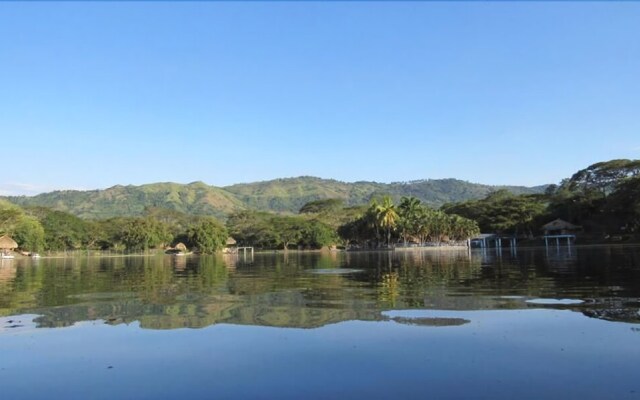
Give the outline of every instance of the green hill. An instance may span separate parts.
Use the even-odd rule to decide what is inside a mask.
[[[136,186],[131,185],[125,186],[118,185],[104,190],[78,191],[56,191],[29,197],[24,196],[10,197],[5,198],[13,203],[24,206],[42,206],[68,212],[83,218],[94,219],[99,219],[117,216],[138,216],[143,214],[146,207],[164,208],[194,215],[214,215],[222,217],[238,209],[246,207],[232,195],[222,189],[207,185],[201,182],[195,182],[189,184],[167,183],[159,183]]]
[[[24,196],[4,197],[10,202],[23,206],[42,206],[68,212],[83,218],[98,219],[116,216],[142,216],[146,207],[164,208],[196,215],[212,215],[223,217],[238,209],[250,208],[267,211],[296,213],[305,203],[315,200],[331,198],[343,199],[347,205],[367,204],[373,197],[388,194],[398,201],[401,196],[414,196],[435,208],[447,202],[454,202],[485,197],[488,193],[500,189],[506,189],[517,194],[543,192],[545,187],[494,186],[477,184],[454,179],[426,180],[393,183],[361,182],[349,183],[313,177],[297,177],[252,183],[238,184],[221,188],[198,182],[188,184],[168,183],[157,183],[138,186],[116,186],[102,190],[80,191],[56,191],[28,197]]]
[[[347,205],[367,204],[374,197],[390,194],[397,202],[402,196],[414,196],[433,207],[438,207],[445,203],[482,198],[491,192],[500,189],[506,189],[515,194],[542,193],[547,186],[530,187],[514,186],[496,186],[477,184],[454,179],[424,180],[392,183],[388,184],[364,181],[351,183],[313,177],[298,177],[251,183],[234,185],[223,188],[233,194],[250,208],[283,212],[295,212],[308,202],[321,199],[334,198],[343,199]]]
[[[335,198],[343,199],[349,205],[368,203],[372,193],[383,190],[386,185],[373,182],[365,182],[347,183],[334,180],[311,177],[298,177],[235,185],[223,188],[233,194],[240,200],[249,207],[261,210],[269,210],[279,212],[296,212],[305,204],[311,201],[322,199]]]

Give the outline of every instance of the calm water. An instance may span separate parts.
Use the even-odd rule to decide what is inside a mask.
[[[77,258],[3,261],[0,265],[0,393],[4,399],[35,398],[321,398],[584,398],[640,399],[640,248],[628,247],[573,248],[504,252],[403,252],[312,254],[256,254],[255,258],[185,257]]]

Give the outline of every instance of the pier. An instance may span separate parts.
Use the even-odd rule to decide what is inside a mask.
[[[254,248],[252,247],[237,247],[236,249],[238,253],[242,250],[243,252],[243,254],[246,258],[247,251],[250,251],[250,254],[252,258],[254,255]]]
[[[483,248],[494,247],[500,249],[503,247],[503,241],[508,241],[510,248],[515,249],[517,244],[515,236],[504,236],[496,234],[481,234],[474,237],[469,240],[470,248],[473,243],[479,246],[477,247]]]
[[[561,239],[566,239],[567,246],[570,246],[572,239],[575,243],[576,235],[572,234],[557,234],[555,235],[544,235],[545,246],[548,247],[549,245],[549,241],[555,239],[556,245],[556,246],[560,247]]]

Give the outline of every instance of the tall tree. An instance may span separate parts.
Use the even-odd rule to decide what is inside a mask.
[[[27,250],[33,252],[37,252],[44,249],[45,241],[45,232],[39,221],[33,217],[25,215],[17,224],[13,233],[13,238],[19,245],[21,249]]]
[[[581,191],[598,190],[604,197],[613,192],[620,181],[625,178],[639,176],[640,174],[640,160],[617,159],[604,162],[599,162],[592,165],[575,173],[565,184],[569,189],[573,191],[577,190]]]
[[[152,218],[128,218],[121,228],[120,233],[120,239],[129,250],[144,250],[161,247],[170,243],[173,237],[170,233],[167,225]]]
[[[299,243],[298,242],[302,239],[305,222],[301,218],[285,216],[276,216],[272,218],[272,224],[275,230],[279,244],[282,246],[283,250],[287,251],[290,245]]]
[[[187,232],[187,236],[191,246],[198,248],[199,251],[203,253],[213,253],[221,249],[225,246],[228,235],[226,228],[214,218],[203,218],[202,220],[189,228]]]
[[[391,236],[391,232],[395,227],[398,221],[399,217],[395,206],[392,201],[390,196],[386,196],[382,199],[382,203],[377,205],[376,210],[376,214],[378,223],[380,227],[386,231],[387,245],[390,245]]]
[[[398,209],[399,221],[398,226],[400,230],[400,234],[405,244],[405,246],[409,236],[418,236],[421,215],[424,214],[424,208],[422,205],[420,200],[415,197],[402,197]]]
[[[636,232],[640,231],[640,176],[636,176],[624,179],[618,183],[616,189],[609,197],[607,203],[606,212],[610,213],[615,220],[619,229],[629,232]]]

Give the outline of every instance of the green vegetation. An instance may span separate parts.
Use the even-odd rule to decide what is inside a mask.
[[[328,199],[312,201],[304,205],[299,211],[302,214],[323,213],[327,213],[339,210],[344,207],[344,201],[341,199],[330,198]]]
[[[301,214],[294,216],[287,216],[255,211],[242,211],[234,214],[227,220],[227,226],[230,233],[240,244],[262,248],[275,248],[288,249],[292,246],[307,249],[318,249],[326,246],[349,245],[365,248],[378,248],[384,245],[390,247],[399,241],[421,243],[430,240],[439,242],[464,240],[478,232],[478,227],[473,221],[457,216],[450,216],[440,211],[434,210],[424,205],[417,198],[403,198],[400,207],[396,206],[388,195],[379,200],[374,199],[368,207],[340,207],[340,201],[314,201],[301,207]],[[406,204],[411,204],[411,211],[405,208]]]
[[[173,239],[170,234],[168,225],[152,218],[126,218],[121,220],[122,223],[116,237],[128,250],[147,250],[151,248],[160,248],[167,245]]]
[[[353,206],[367,204],[373,199],[388,195],[397,203],[402,197],[414,196],[429,206],[437,207],[447,202],[454,202],[483,197],[495,190],[504,189],[516,194],[531,193],[540,193],[544,191],[545,187],[528,188],[524,187],[500,187],[476,184],[454,179],[422,180],[386,184],[374,182],[361,182],[349,183],[312,177],[300,177],[245,184],[241,184],[225,187],[225,190],[237,196],[247,207],[266,211],[285,212],[295,212],[307,204],[312,204],[317,200],[333,199],[337,201],[342,200],[346,205]]]
[[[558,185],[550,185],[543,194],[521,195],[517,196],[505,191],[498,191],[481,200],[474,200],[453,204],[446,204],[441,209],[448,213],[460,215],[477,221],[483,231],[506,233],[531,236],[540,232],[541,226],[547,222],[559,218],[580,226],[586,234],[605,237],[611,234],[634,234],[640,230],[640,160],[613,160],[606,162],[599,162],[577,172],[570,178],[564,180]]]
[[[293,245],[308,249],[317,249],[335,244],[339,240],[335,231],[329,224],[318,219],[317,215],[286,216],[263,212],[253,211],[241,211],[230,216],[227,222],[229,232],[241,245],[252,246],[260,248],[281,249],[287,250]]]
[[[191,246],[197,248],[204,253],[213,253],[221,249],[225,246],[228,235],[226,230],[222,224],[213,218],[202,218],[201,220],[189,228],[187,232],[188,242]]]
[[[480,200],[474,200],[461,203],[443,205],[442,210],[449,214],[456,214],[476,221],[483,232],[514,233],[525,233],[531,236],[535,230],[547,221],[546,211],[548,200],[544,195],[525,195],[515,196],[501,189]]]
[[[387,246],[391,245],[391,231],[396,227],[399,217],[396,211],[395,206],[389,196],[385,196],[383,199],[381,204],[373,203],[373,213],[375,217],[375,224],[386,232],[386,236]]]
[[[613,160],[597,163],[577,172],[570,178],[563,181],[558,187],[551,187],[546,191],[550,202],[549,209],[551,214],[583,226],[586,232],[623,233],[637,233],[640,229],[640,172],[640,160]]]
[[[577,172],[557,185],[548,186],[544,193],[514,193],[505,189],[493,190],[483,198],[445,204],[438,210],[417,196],[402,196],[397,201],[395,188],[405,185],[415,189],[422,185],[448,182],[457,186],[461,181],[422,181],[405,184],[343,183],[312,178],[298,178],[229,187],[235,194],[200,183],[186,185],[164,184],[112,188],[104,191],[78,192],[64,200],[51,193],[31,198],[16,198],[22,207],[0,199],[0,233],[12,236],[24,251],[62,251],[82,249],[116,250],[128,252],[164,248],[181,242],[204,253],[211,253],[223,248],[230,234],[239,244],[264,249],[319,249],[325,247],[352,245],[367,248],[413,243],[462,241],[482,231],[533,237],[546,222],[560,218],[582,227],[586,233],[607,235],[634,234],[640,230],[640,160],[614,160],[595,164]],[[272,207],[281,211],[295,205],[299,214],[286,214],[246,208],[248,204],[277,198],[283,201],[270,202]],[[117,217],[96,218],[106,212],[104,204],[122,209]],[[214,208],[206,199],[226,199],[227,205],[220,209]],[[27,205],[38,199],[55,202],[55,207]],[[224,224],[211,215],[215,210],[229,216]],[[70,209],[77,206],[83,217],[59,208]],[[390,189],[384,196],[372,196],[383,188]],[[305,197],[312,200],[298,206],[297,202]],[[329,192],[339,197],[323,198]],[[94,209],[88,204],[96,200]],[[361,203],[368,197],[368,206]]]
[[[8,235],[14,238],[18,243],[36,251],[40,251],[44,247],[45,239],[45,232],[43,226],[39,220],[28,214],[18,207],[0,199],[0,235]]]
[[[154,209],[149,210],[146,217],[121,217],[102,220],[85,220],[65,212],[39,207],[20,208],[2,200],[0,204],[0,234],[8,234],[19,244],[20,250],[32,252],[48,251],[53,252],[84,249],[95,250],[108,250],[132,252],[146,251],[150,249],[161,249],[181,241],[203,253],[211,253],[219,250],[223,247],[228,236],[224,226],[213,217],[192,216],[175,211]]]
[[[217,188],[197,181],[186,185],[171,183],[158,183],[139,186],[115,186],[104,190],[82,191],[57,191],[30,197],[22,196],[6,197],[10,202],[24,207],[41,206],[69,213],[84,219],[103,219],[115,217],[138,217],[147,215],[149,209],[166,210],[192,215],[204,215],[224,218],[237,211],[248,209],[281,213],[314,212],[313,207],[341,207],[343,203],[348,206],[366,205],[373,199],[388,194],[396,203],[404,196],[414,196],[429,206],[438,207],[447,202],[454,202],[482,198],[491,192],[502,188],[515,194],[544,192],[544,187],[529,188],[521,187],[497,187],[470,183],[453,179],[419,181],[385,184],[373,182],[348,183],[311,177],[300,177]],[[330,201],[326,204],[314,202],[324,200]],[[307,203],[311,209],[301,210]]]
[[[393,243],[400,241],[406,245],[408,242],[417,243],[434,242],[439,243],[452,241],[457,242],[465,240],[479,232],[479,228],[474,221],[455,215],[449,215],[424,205],[415,197],[402,198],[399,207],[394,206],[390,197],[384,197],[380,202],[375,199],[361,216],[339,227],[338,232],[345,242],[361,247],[370,248],[380,247],[384,241],[388,247]]]
[[[81,191],[56,191],[31,197],[21,196],[5,198],[15,204],[23,206],[41,206],[69,213],[85,219],[104,219],[114,217],[137,217],[145,215],[150,208],[169,210],[192,215],[208,215],[222,217],[234,211],[246,207],[234,195],[222,189],[210,186],[200,182],[196,182],[185,185],[173,183],[158,183],[139,186],[116,186],[103,190]]]

